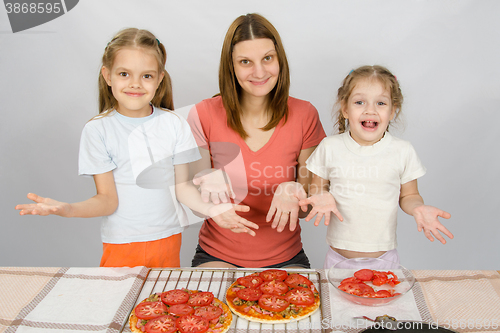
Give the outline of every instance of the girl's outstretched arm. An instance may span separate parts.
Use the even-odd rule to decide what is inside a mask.
[[[110,171],[103,174],[93,175],[97,193],[96,195],[84,201],[75,203],[68,203],[57,201],[53,199],[39,196],[33,193],[29,193],[27,197],[36,203],[28,204],[21,204],[16,206],[15,209],[20,211],[20,215],[58,215],[64,217],[94,217],[111,215],[115,211],[118,206],[118,198],[113,173],[114,172]]]
[[[423,199],[419,193],[418,189],[417,180],[414,180],[401,185],[400,200],[399,199],[400,206],[404,212],[413,216],[417,224],[417,227],[419,232],[423,230],[425,235],[430,241],[434,241],[434,237],[444,244],[446,244],[446,241],[440,232],[453,239],[453,235],[446,227],[442,225],[438,218],[439,216],[448,220],[451,216],[449,213],[432,206],[425,205]]]
[[[235,213],[238,211],[249,211],[249,206],[237,205],[230,203],[224,203],[216,204],[205,202],[202,198],[200,193],[196,188],[189,180],[189,164],[180,164],[174,166],[175,174],[175,192],[178,201],[182,203],[195,212],[199,213],[203,216],[210,216],[220,227],[229,229],[236,233],[245,232],[255,237],[255,231],[250,228],[259,229],[258,225],[243,218]]]

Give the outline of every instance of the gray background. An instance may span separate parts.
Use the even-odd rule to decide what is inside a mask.
[[[418,182],[425,202],[451,212],[452,218],[444,223],[456,236],[447,245],[429,242],[416,228],[413,218],[400,212],[398,231],[399,248],[402,264],[412,269],[500,269],[498,208],[499,160],[497,144],[500,140],[499,91],[500,1],[373,0],[359,1],[244,1],[225,0],[173,1],[106,0],[102,1],[81,1],[70,12],[48,23],[23,32],[12,34],[5,8],[0,8],[0,106],[2,117],[0,124],[0,205],[1,219],[0,266],[98,266],[101,254],[100,219],[67,219],[58,217],[19,216],[14,205],[27,202],[26,193],[31,192],[70,202],[83,200],[95,194],[93,180],[77,176],[78,148],[81,130],[86,122],[97,113],[97,76],[104,47],[117,31],[126,27],[148,28],[166,45],[168,54],[167,69],[173,78],[175,106],[182,107],[196,103],[218,92],[217,76],[221,45],[227,28],[237,16],[250,12],[259,12],[271,21],[281,34],[291,68],[291,95],[312,102],[318,110],[327,134],[333,134],[331,112],[336,91],[342,79],[353,68],[367,64],[380,64],[389,67],[400,81],[405,98],[403,122],[392,133],[412,142],[428,171]],[[314,268],[321,268],[327,247],[324,238],[326,228],[302,221],[304,246]],[[184,234],[181,256],[182,266],[190,266],[200,223],[192,225]]]

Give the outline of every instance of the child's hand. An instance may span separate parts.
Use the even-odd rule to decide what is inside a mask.
[[[307,211],[309,203],[312,205],[312,209],[305,219],[308,222],[317,214],[314,225],[318,226],[324,215],[325,219],[325,225],[329,225],[331,217],[331,211],[337,216],[340,221],[343,221],[343,218],[337,208],[335,200],[333,196],[330,192],[325,191],[318,194],[313,195],[306,199],[298,201],[300,206],[303,211]]]
[[[451,239],[454,238],[453,234],[445,227],[442,225],[438,219],[438,217],[448,219],[452,216],[447,212],[443,211],[435,207],[426,205],[421,205],[414,209],[413,215],[417,224],[418,230],[420,233],[423,229],[425,235],[430,241],[434,241],[433,235],[437,239],[443,244],[446,244],[446,241],[443,237],[439,232],[440,231]]]
[[[49,198],[45,198],[32,193],[27,194],[27,198],[35,202],[34,204],[22,204],[15,207],[16,210],[20,210],[20,215],[39,215],[44,216],[52,214],[62,216],[68,216],[71,209],[70,204],[64,202],[60,202]]]
[[[303,187],[300,183],[290,181],[282,183],[276,188],[270,208],[266,217],[266,222],[270,222],[274,214],[274,219],[271,226],[273,228],[277,228],[278,233],[279,232],[283,231],[288,221],[290,221],[290,231],[294,231],[298,221],[299,211],[299,207],[298,203],[300,199],[305,199],[307,195]]]
[[[227,203],[215,205],[210,208],[208,212],[210,217],[221,227],[232,231],[236,233],[240,233],[245,232],[254,237],[256,233],[251,228],[258,229],[259,227],[256,223],[251,222],[236,214],[236,211],[244,212],[248,212],[251,208],[247,206]]]
[[[229,178],[225,172],[221,170],[217,169],[206,169],[196,174],[193,179],[193,184],[200,185],[201,197],[204,202],[208,202],[211,200],[213,204],[226,203],[230,202],[230,199],[234,199],[235,195],[232,189],[231,183]]]

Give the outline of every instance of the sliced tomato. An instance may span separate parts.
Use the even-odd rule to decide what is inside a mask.
[[[237,283],[248,288],[255,288],[257,287],[265,281],[259,276],[257,275],[249,275],[247,276],[241,277],[237,279]]]
[[[178,329],[181,333],[202,333],[206,332],[209,328],[209,321],[201,317],[194,315],[186,315],[180,317],[176,320],[176,324]]]
[[[237,296],[242,299],[248,301],[256,301],[261,297],[263,293],[258,289],[254,288],[244,288],[237,291]]]
[[[177,331],[176,319],[173,317],[169,315],[165,315],[165,316],[158,317],[151,320],[147,322],[144,328],[147,333],[171,333]]]
[[[375,292],[373,288],[369,286],[362,282],[361,281],[358,285],[359,289],[360,289],[359,296],[366,297],[373,297],[375,296]]]
[[[204,306],[196,308],[194,315],[201,317],[209,321],[218,318],[222,315],[223,311],[220,307],[216,306],[208,305],[210,306]]]
[[[389,270],[388,275],[392,275],[392,277],[390,277],[388,276],[389,281],[387,283],[391,286],[393,287],[401,282],[399,280],[397,276],[397,275],[390,271]]]
[[[165,304],[170,305],[180,304],[185,303],[188,301],[189,297],[189,293],[183,290],[176,289],[174,290],[166,291],[161,294],[161,299]]]
[[[271,269],[260,272],[259,276],[265,281],[278,280],[282,281],[286,279],[288,275],[288,273],[284,270],[274,269]]]
[[[373,277],[374,274],[372,270],[368,269],[363,269],[359,270],[354,273],[354,277],[362,281],[370,281]]]
[[[209,305],[213,302],[214,296],[212,292],[199,292],[197,293],[191,294],[188,301],[187,302],[188,305],[195,306],[204,306]]]
[[[290,274],[284,281],[288,286],[292,288],[303,287],[309,288],[312,284],[312,282],[306,277],[302,275],[295,273],[294,274]]]
[[[259,286],[259,288],[262,292],[264,294],[282,295],[288,292],[289,288],[285,283],[285,282],[277,280],[273,280],[265,282]]]
[[[355,295],[359,295],[361,291],[360,286],[359,288],[359,283],[349,282],[345,283],[344,283],[338,286],[338,288],[348,293]]]
[[[372,281],[373,285],[378,286],[380,286],[388,282],[388,279],[385,277],[379,276],[381,277],[374,277]]]
[[[380,290],[376,292],[374,297],[379,298],[383,298],[390,297],[394,296],[387,290]]]
[[[169,314],[173,315],[174,316],[180,316],[194,313],[194,308],[191,306],[187,304],[177,304],[169,307],[168,310]]]
[[[302,288],[301,287],[293,289],[286,293],[286,299],[291,303],[298,305],[309,305],[314,303],[315,302],[315,298],[313,293],[310,289],[306,288]]]
[[[354,277],[349,277],[341,281],[341,285],[342,284],[349,282],[354,283],[358,283],[362,281]]]
[[[167,306],[161,302],[141,302],[136,306],[135,310],[135,314],[138,318],[147,320],[151,319],[167,314]]]
[[[272,295],[268,294],[263,294],[259,299],[258,303],[261,308],[268,311],[279,312],[284,311],[289,305],[289,303],[285,296]]]

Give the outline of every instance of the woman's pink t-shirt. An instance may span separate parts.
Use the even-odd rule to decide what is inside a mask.
[[[281,233],[271,228],[271,224],[265,221],[276,188],[280,183],[296,180],[297,160],[301,150],[317,146],[326,135],[321,124],[317,110],[308,102],[290,97],[288,101],[289,113],[287,122],[283,125],[284,119],[278,124],[269,140],[262,148],[255,152],[250,149],[242,138],[233,130],[227,126],[227,116],[220,96],[200,102],[192,108],[188,117],[194,136],[199,146],[210,150],[213,168],[222,169],[228,174],[236,196],[235,203],[250,206],[250,212],[238,212],[239,215],[259,225],[255,237],[242,233],[235,233],[227,229],[220,228],[213,220],[207,219],[201,228],[199,236],[199,244],[208,254],[242,267],[262,267],[276,264],[292,259],[302,248],[299,225],[292,233],[287,226]]]

